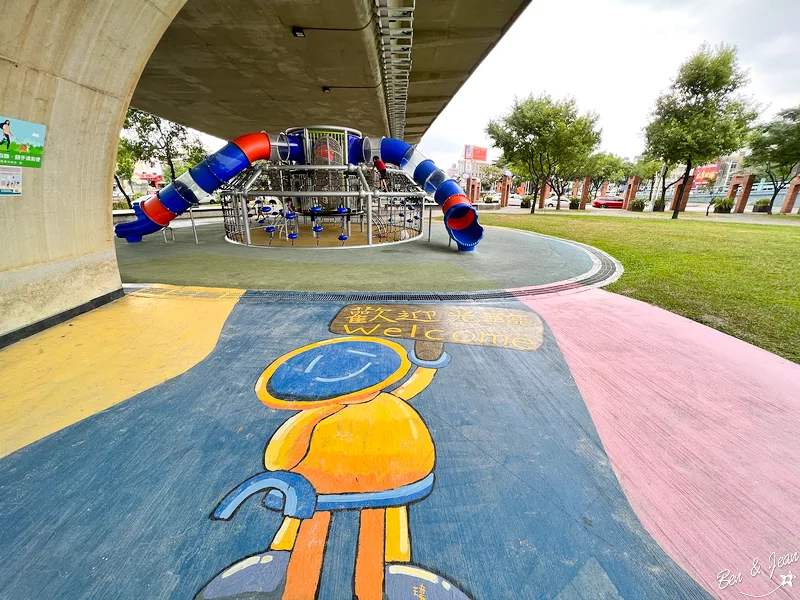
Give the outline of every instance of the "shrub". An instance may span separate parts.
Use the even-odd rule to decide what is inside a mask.
[[[664,212],[665,208],[665,201],[664,201],[659,198],[654,202],[653,207],[653,211],[656,212]]]
[[[641,212],[645,210],[646,203],[644,199],[636,198],[630,201],[630,206],[631,210],[637,212]]]
[[[529,208],[531,207],[531,203],[530,196],[526,196],[521,200],[520,207],[523,208]]]
[[[576,197],[571,197],[569,200],[569,209],[575,210],[580,208],[580,199]]]
[[[112,204],[112,209],[115,210],[125,210],[129,209],[127,202],[124,200],[120,200],[122,201],[113,201]]]
[[[755,200],[754,206],[769,206],[771,200],[767,199],[760,199],[756,201]]]
[[[715,200],[714,205],[714,213],[730,213],[733,207],[734,202],[732,198],[720,198]]]
[[[755,202],[751,212],[763,212],[765,213],[769,211],[769,207],[770,201],[769,199],[760,199]]]

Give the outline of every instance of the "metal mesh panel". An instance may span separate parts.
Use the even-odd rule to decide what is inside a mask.
[[[312,146],[313,165],[344,165],[344,154],[342,150],[345,139],[344,134],[316,132],[309,132]],[[314,178],[315,189],[321,191],[340,191],[345,189],[344,173],[334,171],[314,171]],[[334,210],[344,202],[343,198],[331,197],[317,197],[314,202],[325,211]]]

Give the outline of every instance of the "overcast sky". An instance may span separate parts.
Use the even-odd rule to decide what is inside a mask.
[[[680,64],[704,42],[736,44],[741,64],[750,71],[751,82],[746,91],[763,106],[763,116],[769,118],[778,110],[800,103],[800,0],[558,0],[534,0],[436,120],[421,141],[420,150],[445,170],[458,159],[465,144],[490,147],[490,161],[498,156],[483,132],[488,121],[506,111],[517,97],[547,92],[556,98],[574,96],[581,110],[598,112],[602,131],[602,149],[630,158],[642,152],[644,143],[641,133],[657,95],[667,89]],[[209,149],[217,149],[225,142],[203,135]]]
[[[436,120],[421,141],[420,150],[444,169],[457,160],[465,144],[491,147],[484,131],[486,123],[506,111],[516,98],[546,92],[557,98],[573,95],[581,111],[597,111],[602,132],[602,149],[632,158],[643,150],[642,129],[657,95],[668,87],[680,64],[705,41],[714,44],[724,42],[737,45],[741,64],[750,70],[751,82],[747,90],[762,106],[767,118],[782,108],[800,104],[800,0],[561,0],[557,2],[534,0]],[[490,160],[500,153],[490,150]]]

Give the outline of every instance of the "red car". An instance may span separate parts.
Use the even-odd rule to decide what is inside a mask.
[[[592,206],[595,208],[623,208],[623,198],[619,197],[598,197],[593,201]]]

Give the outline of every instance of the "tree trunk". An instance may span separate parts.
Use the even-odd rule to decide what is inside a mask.
[[[169,143],[167,143],[166,148],[166,156],[171,175],[171,183],[175,181],[176,178],[174,166],[171,153],[169,147]]]
[[[538,198],[540,191],[539,186],[534,184],[532,187],[533,195],[532,193],[533,198],[531,201],[531,207],[530,214],[535,214],[535,211],[538,200]]]
[[[121,191],[125,199],[129,209],[132,208],[132,203],[130,198],[125,191],[119,178],[115,172],[114,178],[120,191]]]
[[[652,198],[657,175],[654,175],[651,180],[650,183],[649,203],[653,204],[652,203]]]
[[[773,184],[774,185],[774,189],[772,197],[770,201],[769,207],[767,213],[768,214],[772,214],[772,211],[775,200],[780,191],[781,191],[782,187],[780,188]]]
[[[688,184],[688,178],[691,171],[692,162],[690,157],[687,160],[686,169],[680,185],[677,192],[677,197],[675,205],[675,208],[673,212],[672,219],[677,219],[680,211],[683,196],[685,189]]]

